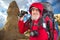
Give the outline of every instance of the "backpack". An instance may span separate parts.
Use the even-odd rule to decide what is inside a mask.
[[[54,40],[54,34],[53,33],[55,29],[56,31],[56,26],[54,16],[53,9],[50,3],[48,2],[44,2],[42,3],[44,7],[43,13],[42,17],[43,15],[43,18],[46,18],[48,16],[52,22],[53,23],[52,27],[53,25],[53,31],[51,33],[49,25],[49,20],[46,22],[48,22],[47,25],[47,29],[49,33],[50,38],[48,39],[50,40],[51,37],[51,40]]]

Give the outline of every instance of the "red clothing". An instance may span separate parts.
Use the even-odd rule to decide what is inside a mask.
[[[40,30],[38,30],[39,29],[35,26],[32,26],[32,27],[33,30],[37,30],[39,32],[39,35],[35,37],[30,36],[30,40],[48,40],[48,35],[45,29],[41,26],[40,25]],[[28,31],[28,25],[27,27],[23,21],[19,21],[18,24],[19,27],[19,31],[22,35],[27,29]]]
[[[18,25],[20,34],[21,33],[22,35],[27,29],[28,31],[28,28],[25,24],[24,22],[19,20]]]
[[[32,30],[31,31],[33,30],[37,30],[38,34],[38,36],[34,36],[36,37],[33,36],[29,36],[31,37],[28,39],[33,40],[48,40],[48,34],[46,30],[45,31],[45,27],[44,29],[42,25],[40,25],[39,29],[38,26],[32,26]],[[25,22],[24,24],[24,22],[19,20],[18,23],[19,31],[22,35],[26,30],[28,30],[30,26],[29,27],[29,23],[27,26]],[[35,7],[39,9],[41,11],[40,16],[41,17],[42,17],[43,9],[44,8],[42,4],[40,3],[34,3],[30,6],[29,10],[32,8],[30,7]],[[54,30],[53,34],[54,32],[54,40],[56,40],[57,34],[56,30]],[[39,21],[37,20],[32,22],[35,24],[38,24]],[[52,31],[52,22],[50,20],[50,27]],[[47,18],[49,20],[48,16],[45,20],[47,21]],[[30,13],[31,13],[31,12],[30,11]]]
[[[54,32],[53,33],[52,32],[54,40],[58,40],[58,33],[56,29],[53,29],[53,23],[49,17],[48,16],[45,18],[46,24],[48,20],[49,21],[50,19],[50,31]]]

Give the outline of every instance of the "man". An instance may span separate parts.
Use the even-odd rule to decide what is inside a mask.
[[[44,9],[43,5],[39,2],[34,3],[30,6],[29,11],[31,15],[31,20],[33,21],[31,23],[28,23],[28,24],[24,23],[23,18],[24,18],[24,16],[20,18],[19,22],[18,22],[19,31],[21,34],[24,34],[25,31],[27,31],[30,28],[30,37],[29,38],[30,38],[30,40],[50,40],[48,39],[49,38],[49,34],[46,29],[42,26],[42,13],[43,13],[43,9]],[[51,24],[51,23],[50,23]],[[51,26],[51,25],[50,26]]]

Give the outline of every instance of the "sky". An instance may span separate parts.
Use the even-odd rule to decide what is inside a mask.
[[[51,6],[52,4],[54,14],[59,14],[60,12],[60,0],[15,0],[15,1],[16,1],[18,6],[20,10],[23,10],[28,11],[28,10],[30,6],[33,2],[47,2],[51,3]],[[10,3],[13,1],[14,1],[14,0],[0,0],[0,29],[3,28],[7,20],[7,15],[8,17],[7,10],[8,8]]]

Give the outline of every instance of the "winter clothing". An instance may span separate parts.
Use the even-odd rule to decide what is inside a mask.
[[[30,27],[30,31],[32,35],[34,34],[32,33],[36,33],[35,36],[32,36],[30,34],[30,38],[28,39],[33,40],[49,40],[49,34],[47,30],[45,30],[47,29],[43,27],[41,23],[39,26],[38,25],[39,21],[42,22],[40,20],[42,17],[43,9],[45,8],[43,6],[40,2],[36,3],[38,2],[34,3],[30,6],[29,11],[31,15],[31,8],[34,7],[38,8],[41,12],[40,13],[40,18],[35,21],[36,20],[32,20],[33,25],[32,25],[31,29],[30,26],[29,22],[28,24],[27,24],[20,20],[19,21],[18,23],[19,31],[22,35],[25,31],[27,31]],[[56,40],[57,34],[56,30],[53,31],[53,25],[52,21],[50,21],[50,29],[53,33],[54,35],[53,39]],[[48,20],[51,20],[48,16],[47,18],[46,16],[45,20],[46,24]],[[37,34],[38,35],[36,35],[36,34]]]

